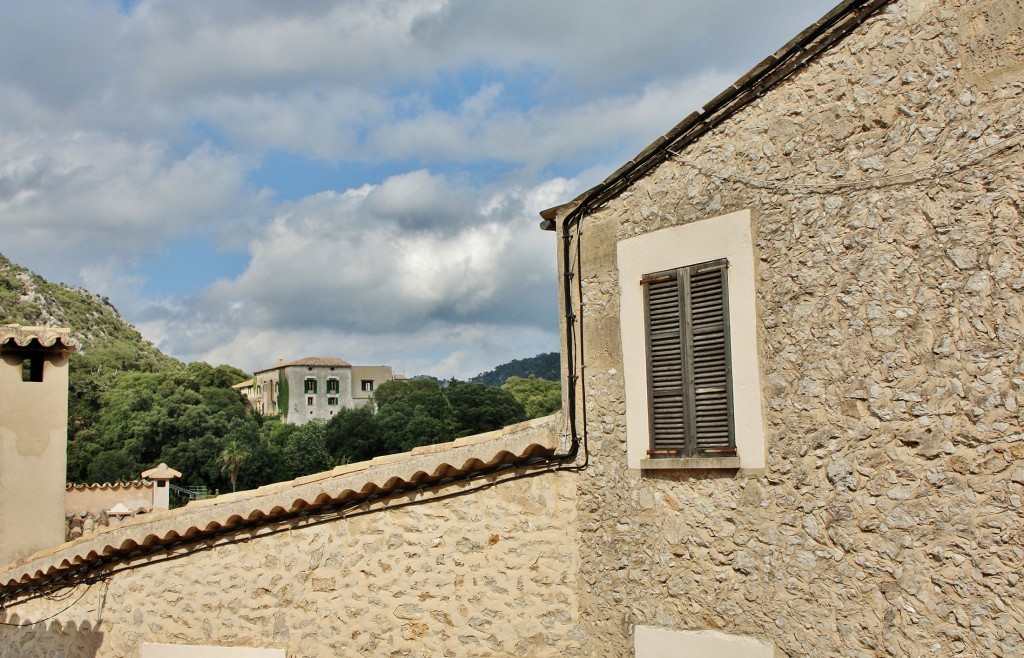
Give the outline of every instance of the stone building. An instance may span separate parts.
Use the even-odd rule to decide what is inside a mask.
[[[0,571],[2,620],[0,654],[136,656],[159,644],[188,657],[196,646],[260,647],[291,655],[388,656],[1015,656],[1024,653],[1022,462],[1024,231],[1024,83],[1024,8],[1004,0],[875,0],[843,3],[595,188],[541,216],[557,233],[563,322],[564,413],[518,426],[205,502],[37,554]]]
[[[276,366],[256,371],[252,379],[235,386],[248,401],[253,410],[268,416],[280,415],[284,422],[301,425],[313,419],[329,420],[339,408],[358,408],[367,405],[375,387],[395,378],[390,366],[354,366],[343,359],[323,357],[309,357],[289,362],[280,361]]]
[[[1000,0],[904,0],[843,3],[592,190],[542,216],[558,232],[568,372],[588,446],[589,467],[579,479],[580,622],[591,644],[613,655],[644,655],[648,638],[685,647],[706,630],[753,639],[780,655],[850,656],[1024,655],[1024,607],[1022,529],[1024,362],[1024,153],[1024,5]]]

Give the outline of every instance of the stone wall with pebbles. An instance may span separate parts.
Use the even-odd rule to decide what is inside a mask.
[[[593,655],[629,655],[634,624],[681,629],[715,629],[772,642],[779,656],[1020,655],[1024,652],[1024,536],[1024,437],[1020,409],[1024,402],[1024,76],[1024,7],[1001,0],[903,0],[887,6],[834,48],[582,221],[584,385],[592,465],[580,478],[581,605]],[[642,472],[627,469],[615,241],[744,209],[752,211],[758,264],[759,346],[769,467],[762,473]]]
[[[285,648],[289,656],[575,656],[586,639],[576,621],[576,490],[573,476],[555,473],[511,481],[452,497],[282,532],[250,541],[240,532],[237,543],[192,552],[177,559],[137,563],[141,568],[120,572],[97,584],[60,593],[60,601],[44,599],[22,604],[0,616],[6,624],[27,624],[71,607],[52,621],[24,628],[0,627],[0,656],[138,657],[142,642],[178,644]]]

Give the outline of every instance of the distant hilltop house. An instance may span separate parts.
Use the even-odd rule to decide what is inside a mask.
[[[329,420],[340,408],[354,409],[366,406],[376,385],[395,379],[391,366],[354,366],[343,359],[324,357],[308,357],[290,362],[279,361],[278,365],[254,372],[254,378],[234,386],[247,400],[253,410],[265,416],[280,415],[285,422],[301,425],[313,419]]]

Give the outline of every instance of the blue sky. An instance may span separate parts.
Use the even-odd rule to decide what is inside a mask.
[[[321,0],[296,3],[242,0],[58,0],[42,3],[0,1],[0,253],[44,276],[104,295],[150,340],[179,359],[227,363],[251,370],[287,357],[337,356],[358,364],[389,364],[405,374],[467,377],[514,358],[558,350],[554,238],[536,228],[541,210],[565,202],[599,181],[833,6],[832,0],[565,2],[474,0]]]

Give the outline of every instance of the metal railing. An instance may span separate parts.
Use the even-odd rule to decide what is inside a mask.
[[[200,500],[213,497],[206,486],[199,486],[181,487],[168,482],[169,492],[169,501],[172,508],[183,506],[194,500]]]

